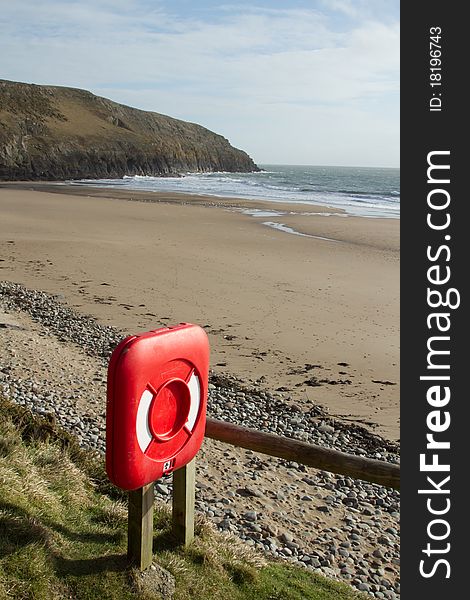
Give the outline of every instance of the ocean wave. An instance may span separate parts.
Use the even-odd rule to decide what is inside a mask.
[[[126,176],[121,179],[82,180],[77,183],[100,186],[151,191],[181,192],[218,197],[235,197],[255,200],[260,199],[274,202],[299,203],[312,206],[323,205],[344,209],[348,214],[364,216],[398,217],[400,208],[399,170],[363,169],[358,171],[344,168],[310,167],[280,167],[276,172],[270,164],[269,170],[256,173],[228,173],[224,172],[202,173],[188,173],[180,177],[170,176],[152,176],[144,175]]]
[[[363,197],[374,197],[379,196],[385,197],[392,196],[399,196],[399,192],[395,192],[391,191],[387,193],[382,192],[384,191],[354,190],[344,190],[340,189],[338,192],[346,195],[360,198]]]

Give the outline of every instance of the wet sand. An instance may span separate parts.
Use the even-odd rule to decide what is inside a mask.
[[[130,334],[183,320],[204,325],[211,341],[211,366],[215,372],[229,374],[278,392],[300,406],[314,402],[327,407],[332,415],[367,424],[373,431],[393,440],[399,437],[399,221],[326,215],[330,208],[164,193],[106,190],[90,187],[24,183],[0,186],[0,278],[63,296],[68,304]],[[289,214],[257,218],[243,213],[246,208],[272,209]],[[265,222],[281,224],[305,235],[296,235],[268,227]]]

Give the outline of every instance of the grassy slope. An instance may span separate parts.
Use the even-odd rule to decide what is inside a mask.
[[[126,567],[126,515],[125,496],[108,484],[100,461],[79,449],[73,440],[49,425],[46,421],[33,419],[28,412],[0,399],[0,598],[51,600],[71,598],[79,600],[140,598],[146,600],[157,598],[150,591],[138,589],[138,573]],[[157,507],[155,514],[155,560],[177,578],[175,600],[194,599],[339,600],[366,598],[345,586],[296,568],[268,561],[253,552],[235,538],[221,535],[206,522],[198,522],[198,539],[186,550],[175,546],[172,540],[170,515],[166,507]]]

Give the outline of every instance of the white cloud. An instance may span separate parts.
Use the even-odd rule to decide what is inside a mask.
[[[398,23],[390,19],[380,21],[370,12],[355,20],[358,6],[365,3],[340,0],[326,4],[351,19],[348,28],[333,21],[331,13],[294,8],[237,10],[237,5],[225,6],[217,20],[209,21],[194,17],[171,14],[171,2],[150,2],[143,11],[142,0],[92,0],[68,1],[48,0],[13,2],[0,0],[0,23],[3,33],[0,42],[4,78],[87,88],[122,102],[198,122],[217,130],[248,151],[259,161],[306,162],[323,147],[332,158],[322,162],[334,163],[335,147],[339,163],[366,164],[369,156],[385,164],[398,164],[398,102],[399,34]],[[313,132],[309,141],[305,139],[305,131]]]

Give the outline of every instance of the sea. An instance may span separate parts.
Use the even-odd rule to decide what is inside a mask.
[[[230,197],[288,203],[303,203],[309,206],[321,205],[337,209],[343,209],[347,215],[375,218],[400,218],[400,169],[394,168],[279,165],[259,165],[262,171],[255,173],[231,173],[225,172],[203,173],[188,173],[180,177],[126,176],[122,179],[81,180],[70,183],[117,188],[127,190],[178,192],[219,197]]]

